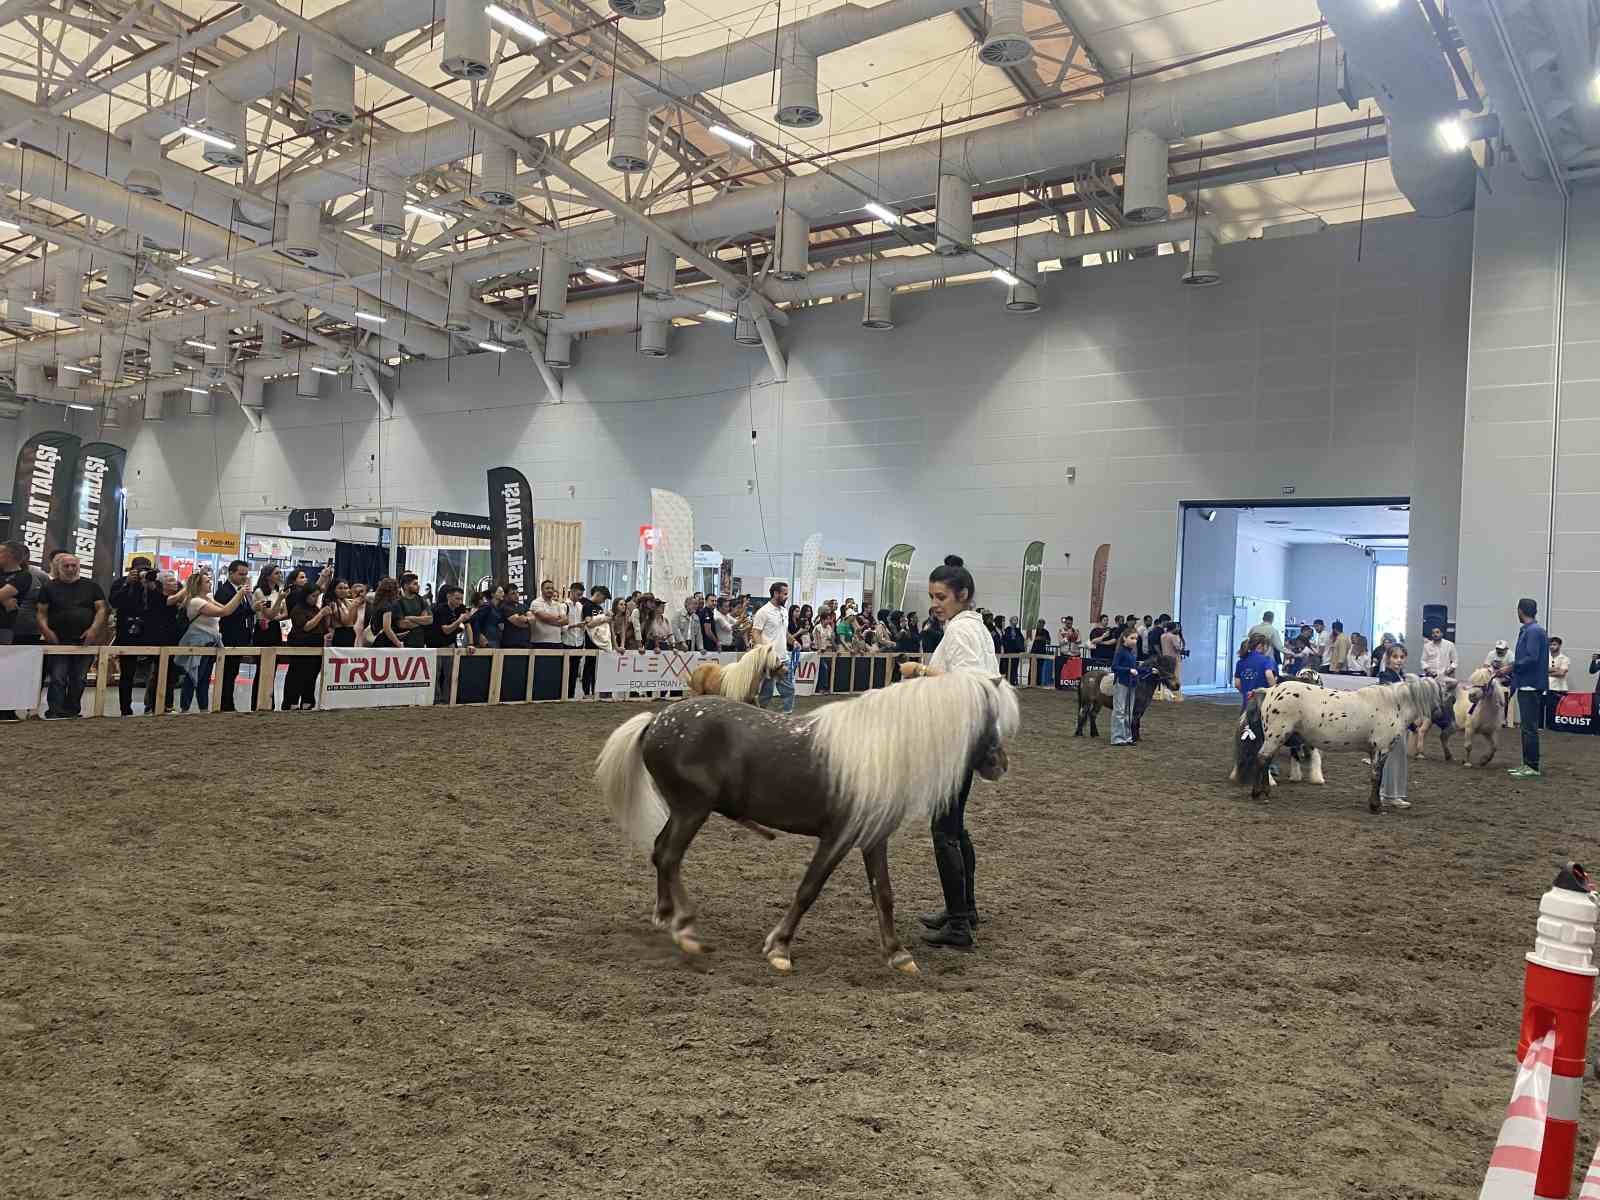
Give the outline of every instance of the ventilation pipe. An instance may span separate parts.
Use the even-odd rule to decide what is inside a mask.
[[[243,377],[238,396],[240,406],[255,432],[260,432],[265,403],[264,398],[264,380],[258,375],[246,373]]]
[[[75,317],[82,314],[82,292],[83,278],[80,259],[77,253],[69,251],[59,251],[51,267],[53,290],[52,308],[66,317]]]
[[[564,318],[567,304],[567,297],[571,265],[566,256],[551,247],[546,246],[543,251],[539,275],[536,311],[537,316],[547,320],[559,320]]]
[[[637,339],[637,350],[641,355],[654,358],[664,358],[668,356],[670,322],[665,319],[645,319],[640,322]]]
[[[754,302],[747,298],[739,301],[736,310],[736,318],[734,324],[734,341],[742,345],[762,345],[762,338],[756,324],[756,316],[757,310]]]
[[[787,381],[787,363],[770,316],[763,313],[755,319],[761,343],[768,357],[773,373],[773,382],[783,383]]]
[[[226,366],[229,360],[230,346],[230,325],[227,311],[220,306],[206,311],[204,315],[204,340],[211,348],[204,351],[204,363],[209,366]]]
[[[488,17],[480,0],[445,0],[445,31],[440,68],[447,74],[458,79],[481,80],[488,76],[490,55],[490,33]]]
[[[804,215],[790,208],[784,208],[781,212],[777,230],[777,245],[776,250],[778,266],[775,275],[777,279],[793,282],[805,278],[808,267],[810,226]]]
[[[135,273],[132,264],[119,255],[108,260],[105,267],[105,283],[98,293],[101,298],[119,303],[130,303],[134,298]]]
[[[230,142],[230,147],[206,141],[202,154],[203,159],[212,165],[233,168],[243,167],[246,160],[246,126],[243,107],[214,86],[208,86],[206,94],[206,131]]]
[[[208,387],[195,391],[186,391],[190,415],[211,415],[214,411],[214,399]],[[200,388],[200,383],[191,380],[191,387]]]
[[[1439,136],[1441,123],[1458,118],[1456,82],[1440,50],[1427,17],[1418,5],[1410,2],[1381,9],[1368,0],[1320,0],[1321,12],[1344,49],[1348,70],[1372,82],[1388,125],[1388,147],[1395,183],[1420,216],[1441,217],[1472,207],[1476,193],[1476,162],[1467,147],[1452,149]]]
[[[895,326],[892,313],[893,286],[889,284],[872,282],[863,294],[863,315],[861,323],[863,327],[875,330],[892,330]]]
[[[1038,282],[1023,276],[1019,270],[1015,275],[1017,282],[1008,286],[1005,308],[1011,312],[1028,314],[1038,312],[1040,307]]]
[[[283,252],[297,259],[307,261],[321,257],[321,239],[320,206],[312,202],[294,202],[289,205],[286,242]]]
[[[298,371],[295,378],[296,397],[304,399],[314,399],[320,397],[322,383],[324,376],[312,369],[314,363],[318,365],[337,367],[337,363],[333,364],[321,362],[308,356],[303,356],[298,364]]]
[[[144,396],[143,418],[147,422],[158,422],[164,420],[164,394],[153,390],[148,390]]]
[[[936,228],[936,249],[939,254],[949,255],[967,253],[973,244],[972,184],[969,180],[957,175],[945,174],[939,176],[937,183]]]
[[[117,430],[121,428],[121,416],[120,407],[113,397],[108,395],[104,398],[100,412],[100,429],[105,430]]]
[[[121,378],[123,362],[122,337],[102,337],[99,367],[99,379],[102,384],[112,388]]]
[[[978,52],[979,59],[987,65],[999,67],[1014,67],[1030,61],[1033,55],[1033,47],[1024,27],[1023,16],[1023,0],[989,0],[989,18],[987,32]]]
[[[609,0],[611,10],[621,17],[636,19],[655,19],[663,16],[666,10],[666,0]]]
[[[515,179],[517,175],[517,152],[510,147],[496,146],[485,150],[482,156],[480,177],[473,191],[476,197],[492,207],[506,208],[515,205],[517,198]]]
[[[646,298],[659,301],[667,301],[673,299],[676,283],[677,261],[675,249],[663,242],[653,240],[646,243],[643,294]]]
[[[815,55],[831,53],[960,8],[972,0],[888,0],[868,8],[849,2],[794,23],[774,33],[768,32],[688,56],[665,60],[639,79],[627,74],[609,75],[541,97],[518,100],[495,113],[495,120],[517,136],[530,139],[612,117],[617,101],[626,95],[656,109],[669,100],[682,99],[764,75],[773,69],[774,48],[790,32]],[[408,133],[387,137],[311,168],[301,168],[281,176],[283,198],[325,201],[360,189],[357,182],[368,165],[407,177],[470,156],[478,135],[465,121],[451,120],[429,126],[426,139]],[[403,26],[395,32],[408,32],[427,22],[427,8],[421,22]],[[277,181],[265,180],[260,187],[270,193]]]
[[[132,152],[129,166],[124,175],[124,186],[127,191],[136,195],[159,198],[163,195],[163,184],[157,168],[161,161],[160,147],[155,139],[145,134],[135,134],[132,140]]]
[[[386,178],[374,181],[374,187],[369,189],[369,202],[372,207],[373,217],[366,228],[381,237],[396,239],[403,238],[405,231],[404,194],[398,190],[399,182]]]
[[[165,338],[152,337],[149,342],[149,360],[148,375],[152,378],[173,374],[175,369],[175,347],[173,342]]]
[[[473,326],[471,287],[471,281],[465,268],[456,268],[451,274],[449,286],[449,302],[444,324],[446,330],[460,333],[469,332]]]
[[[378,406],[381,419],[387,419],[393,417],[393,407],[392,400],[384,390],[376,374],[364,358],[356,358],[354,362],[355,375],[363,385],[361,389],[370,392]]]
[[[14,376],[15,391],[19,396],[30,399],[37,398],[46,392],[46,383],[43,365],[36,363],[19,360],[16,364]]]
[[[780,125],[803,128],[818,125],[822,120],[818,91],[818,55],[809,50],[795,33],[791,32],[781,39],[779,68],[780,76],[776,120]]]
[[[34,289],[26,279],[7,281],[7,318],[15,323],[30,324],[33,315],[26,311],[27,307],[34,305]]]
[[[1217,243],[1214,234],[1206,228],[1201,228],[1192,237],[1187,266],[1180,278],[1183,284],[1193,286],[1211,286],[1217,284],[1221,277],[1215,261]]]
[[[559,369],[571,368],[572,356],[571,352],[573,335],[559,327],[551,327],[545,331],[544,338],[543,363],[552,368]]]
[[[1126,144],[1123,186],[1123,216],[1128,222],[1143,223],[1166,220],[1169,214],[1168,199],[1168,177],[1169,145],[1164,139],[1146,130],[1138,129],[1129,133]]]
[[[346,129],[353,125],[355,117],[355,66],[318,45],[312,45],[312,101],[310,116],[312,124],[318,128],[340,130]]]
[[[636,173],[646,170],[649,162],[648,155],[647,134],[650,112],[643,101],[630,95],[619,95],[612,116],[612,141],[608,164],[612,169],[627,173]]]

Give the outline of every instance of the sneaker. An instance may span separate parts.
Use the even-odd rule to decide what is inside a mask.
[[[1508,769],[1508,775],[1514,778],[1541,778],[1541,772],[1536,768],[1525,766]]]
[[[1387,807],[1399,810],[1408,809],[1413,806],[1408,800],[1401,798],[1383,800],[1383,804]]]

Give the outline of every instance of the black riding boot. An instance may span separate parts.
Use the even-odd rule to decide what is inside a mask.
[[[970,836],[964,828],[960,834],[959,843],[963,865],[964,883],[963,889],[964,901],[962,909],[972,927],[976,927],[980,922],[975,902],[974,878],[975,874],[975,854]],[[947,909],[922,914],[919,919],[924,926],[931,929],[942,929],[948,921]]]
[[[936,864],[946,904],[946,919],[940,926],[924,931],[922,940],[930,945],[969,950],[973,946],[972,927],[966,907],[967,895],[964,862],[959,838],[937,833],[933,836]]]

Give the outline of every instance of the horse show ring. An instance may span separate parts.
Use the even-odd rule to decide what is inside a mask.
[[[1529,925],[1540,888],[1600,813],[1593,783],[1600,747],[1584,737],[1546,737],[1546,778],[1528,785],[1438,760],[1412,764],[1411,812],[1370,816],[1358,755],[1328,754],[1326,787],[1285,784],[1263,805],[1227,782],[1236,707],[1199,701],[1152,705],[1138,748],[1073,738],[1074,697],[1027,690],[1005,779],[975,786],[968,816],[978,848],[979,949],[970,956],[919,950],[916,978],[883,967],[859,856],[847,859],[798,932],[792,977],[771,972],[760,948],[816,847],[807,837],[767,842],[721,819],[707,823],[686,862],[711,956],[690,965],[651,926],[651,868],[614,830],[591,779],[594,754],[631,705],[563,704],[446,713],[424,710],[14,726],[17,761],[85,765],[12,792],[3,819],[7,974],[0,1005],[9,1128],[0,1140],[8,1196],[968,1196],[1475,1196],[1504,1109]],[[902,937],[939,898],[926,830],[907,823],[889,844]]]

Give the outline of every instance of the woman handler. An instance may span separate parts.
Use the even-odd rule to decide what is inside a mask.
[[[930,614],[943,624],[943,637],[927,663],[902,663],[901,674],[907,678],[963,671],[1000,675],[992,638],[974,604],[975,585],[961,558],[951,555],[929,575]],[[945,811],[932,820],[932,835],[936,863],[945,900],[945,910],[923,916],[923,940],[931,945],[962,949],[973,948],[973,928],[977,921],[974,886],[975,852],[963,821],[973,776],[969,765],[959,793]]]

